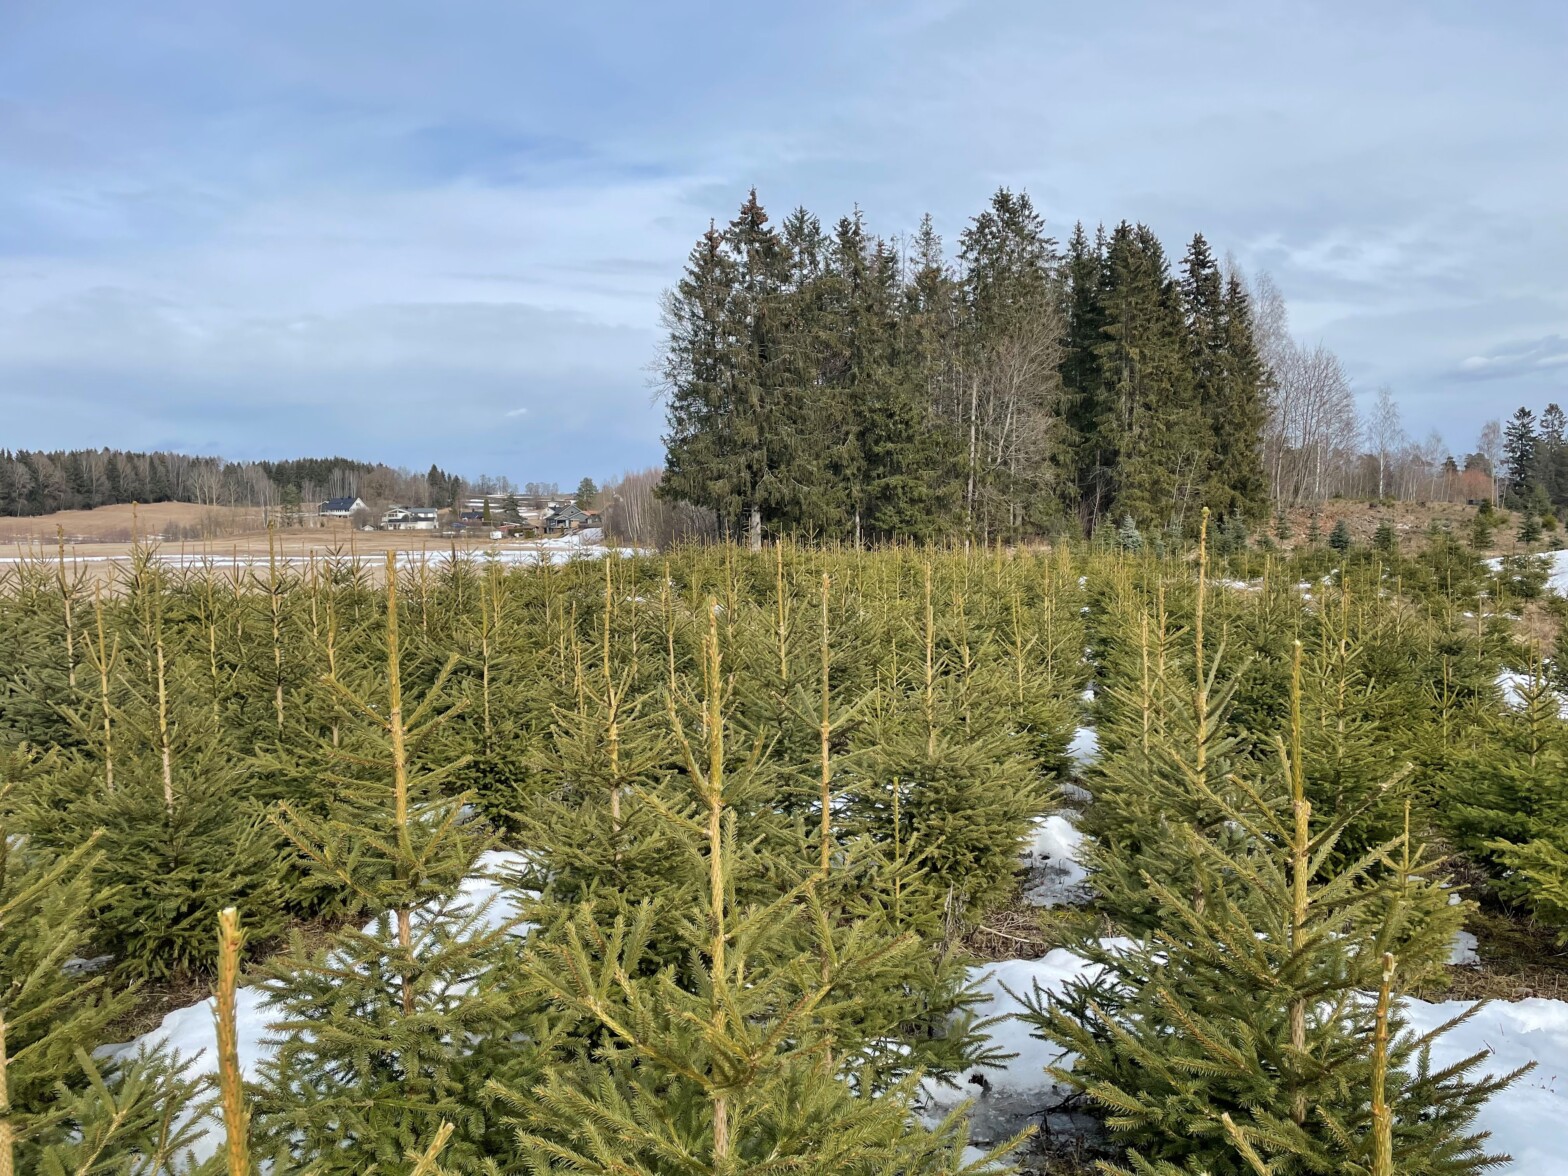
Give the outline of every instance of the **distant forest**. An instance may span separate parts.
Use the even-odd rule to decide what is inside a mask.
[[[425,474],[340,457],[244,462],[166,452],[136,452],[106,449],[61,451],[0,450],[0,515],[29,516],[126,503],[189,502],[209,506],[262,508],[285,522],[330,498],[355,495],[371,503],[398,502],[405,505],[449,507],[467,493],[533,493],[536,484],[515,488],[509,479],[486,476],[470,481],[432,465]]]

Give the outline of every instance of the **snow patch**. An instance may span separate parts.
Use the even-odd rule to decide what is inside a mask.
[[[1568,550],[1554,550],[1552,551],[1536,553],[1535,558],[1545,560],[1549,566],[1549,574],[1546,586],[1548,590],[1561,595],[1568,595]],[[1495,557],[1485,561],[1485,566],[1495,571],[1502,569],[1502,557]]]
[[[1448,964],[1452,966],[1480,967],[1477,936],[1469,932],[1461,930],[1456,933],[1450,948]]]
[[[1539,681],[1533,674],[1507,669],[1498,672],[1493,682],[1500,692],[1505,705],[1512,709],[1522,709],[1525,704],[1525,692],[1535,687]],[[1568,698],[1557,692],[1560,716],[1568,720]]]
[[[1479,1052],[1490,1052],[1479,1072],[1503,1074],[1533,1062],[1537,1068],[1491,1099],[1479,1112],[1475,1128],[1491,1133],[1485,1148],[1513,1156],[1512,1176],[1561,1176],[1568,1168],[1568,1012],[1568,1002],[1536,998],[1513,1003],[1494,1002],[1433,1042],[1433,1068],[1447,1066]],[[1025,1011],[1017,997],[1031,994],[1037,985],[1043,993],[1060,993],[1067,982],[1084,976],[1091,965],[1071,952],[1060,948],[1037,960],[1006,960],[970,972],[982,1000],[975,1013],[1006,1018],[988,1030],[990,1043],[1013,1056],[999,1067],[969,1076],[962,1089],[954,1090],[927,1082],[922,1103],[933,1120],[967,1098],[975,1099],[970,1137],[981,1147],[1001,1141],[1032,1123],[1044,1123],[1046,1134],[1095,1135],[1098,1124],[1091,1116],[1051,1111],[1069,1092],[1046,1075],[1046,1066],[1070,1067],[1072,1055],[1054,1042],[1037,1037],[1018,1015]],[[1420,1035],[1444,1024],[1470,1007],[1469,1001],[1427,1002],[1408,998],[1402,1009],[1409,1031]]]
[[[163,1044],[179,1055],[188,1078],[217,1072],[217,1050],[214,997],[167,1013],[158,1028],[128,1043],[102,1047],[98,1052],[105,1057],[133,1057],[140,1048]],[[464,879],[459,891],[470,911],[488,902],[478,929],[494,930],[517,918],[517,906],[506,880],[529,865],[527,854],[514,851],[488,851],[477,860],[475,871]],[[247,1079],[259,1078],[261,1062],[274,1051],[266,1042],[273,1036],[268,1025],[274,1017],[263,986],[246,986],[236,991],[237,1050],[241,1071]],[[222,1133],[219,1121],[211,1118],[192,1148],[196,1159],[205,1160],[216,1154]],[[428,915],[428,910],[415,913],[416,926]],[[520,924],[513,934],[526,934],[527,924]],[[375,920],[365,927],[367,934],[375,931]]]
[[[1022,858],[1027,872],[1023,897],[1031,906],[1046,907],[1081,904],[1089,898],[1086,886],[1087,872],[1079,861],[1079,850],[1085,837],[1069,819],[1059,813],[1035,821],[1033,837]]]
[[[1097,731],[1091,726],[1084,725],[1076,729],[1068,747],[1068,754],[1074,764],[1080,767],[1088,766],[1097,760],[1099,752],[1099,743]]]
[[[982,998],[974,1010],[978,1016],[1004,1018],[987,1030],[989,1044],[1012,1056],[998,1067],[973,1073],[956,1090],[927,1080],[922,1089],[922,1108],[931,1122],[939,1119],[967,1099],[972,1099],[970,1132],[971,1142],[984,1148],[998,1144],[1032,1124],[1042,1125],[1048,1133],[1089,1134],[1097,1130],[1097,1121],[1090,1116],[1047,1111],[1070,1093],[1044,1073],[1046,1065],[1069,1065],[1072,1055],[1053,1042],[1033,1036],[1029,1025],[1017,1017],[1026,1010],[1018,998],[1032,993],[1037,983],[1042,990],[1060,993],[1066,983],[1083,975],[1086,961],[1064,949],[1057,949],[1036,960],[1007,960],[971,971],[971,979]]]

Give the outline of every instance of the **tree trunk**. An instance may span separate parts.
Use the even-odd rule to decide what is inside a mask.
[[[748,548],[753,552],[760,552],[762,547],[762,518],[760,506],[754,502],[750,509],[748,529]]]

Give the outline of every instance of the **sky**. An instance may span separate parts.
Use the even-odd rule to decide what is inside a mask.
[[[0,0],[0,448],[161,448],[247,459],[329,454],[564,484],[659,463],[663,419],[650,374],[660,346],[659,300],[711,218],[728,219],[753,184],[776,219],[802,203],[829,221],[859,205],[877,233],[908,233],[928,211],[950,244],[998,186],[1027,190],[1061,239],[1075,222],[1146,221],[1177,256],[1195,231],[1250,273],[1268,271],[1287,298],[1294,333],[1338,352],[1363,400],[1390,385],[1412,435],[1436,430],[1462,454],[1487,419],[1568,397],[1568,6],[1558,1],[1103,0],[1099,3],[807,0],[767,5],[430,0]]]

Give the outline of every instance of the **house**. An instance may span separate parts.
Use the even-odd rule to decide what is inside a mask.
[[[333,498],[319,504],[318,515],[324,518],[335,518],[348,519],[352,517],[356,511],[362,511],[367,509],[366,504],[358,496]]]
[[[579,530],[589,520],[589,515],[574,504],[569,502],[551,508],[543,520],[543,528],[547,534],[568,534]]]
[[[393,505],[382,515],[381,524],[384,529],[393,530],[424,530],[433,531],[438,528],[438,511],[434,508],[415,507],[411,508]]]

